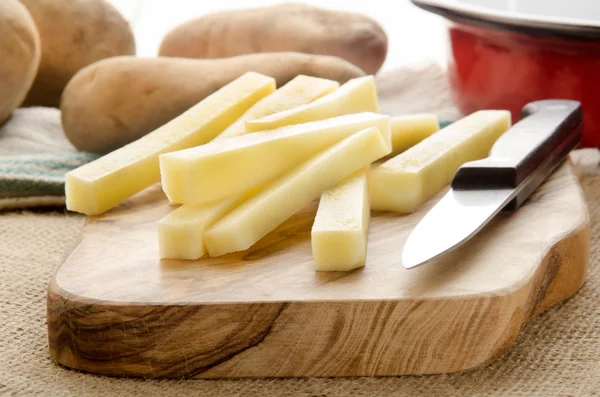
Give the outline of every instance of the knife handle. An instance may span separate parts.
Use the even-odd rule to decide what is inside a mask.
[[[504,209],[517,209],[526,199],[565,158],[569,152],[577,146],[581,138],[583,126],[583,112],[579,102],[568,100],[543,100],[529,103],[523,108],[520,121],[501,136],[492,147],[488,158],[463,164],[458,170],[452,182],[452,188],[458,190],[475,190],[513,188],[519,188],[520,192]]]

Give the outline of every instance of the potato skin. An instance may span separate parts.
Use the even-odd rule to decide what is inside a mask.
[[[112,5],[104,0],[21,0],[31,14],[38,28],[42,45],[42,56],[38,74],[25,102],[25,106],[45,106],[58,107],[63,89],[75,73],[84,67],[99,60],[114,56],[135,54],[135,43],[133,34],[128,23]]]
[[[1,0],[0,6],[0,123],[4,122],[10,115],[14,109],[20,106],[33,82],[40,62],[41,48],[38,33],[34,21],[25,7],[17,0]]]
[[[314,54],[338,56],[358,66],[368,74],[375,74],[381,67],[387,55],[387,37],[384,31],[376,21],[366,16],[349,12],[336,11],[298,4],[289,3],[262,8],[219,12],[195,19],[176,27],[164,37],[158,55],[192,58],[219,58],[259,52],[293,51]]]
[[[88,66],[76,74],[66,87],[61,102],[62,123],[65,135],[78,150],[103,154],[118,148],[139,138],[174,118],[220,88],[249,71],[253,71],[274,77],[279,87],[300,74],[336,80],[341,83],[364,74],[359,68],[339,58],[295,53],[262,53],[222,59],[206,60],[162,57],[154,58],[141,58],[125,56],[107,59]]]

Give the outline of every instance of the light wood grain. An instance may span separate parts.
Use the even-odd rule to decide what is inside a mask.
[[[374,212],[371,224],[366,268],[353,271],[315,273],[311,257],[310,232],[316,205],[309,206],[246,252],[190,262],[158,259],[155,222],[171,210],[158,186],[148,189],[102,217],[90,218],[81,241],[52,278],[48,294],[48,329],[51,354],[58,363],[80,370],[110,375],[217,378],[225,377],[362,376],[441,373],[468,370],[488,363],[511,346],[526,320],[570,296],[584,283],[589,253],[589,222],[586,208],[577,180],[568,165],[562,166],[516,213],[502,213],[465,246],[423,267],[405,271],[399,260],[406,236],[439,196],[427,203],[418,213],[408,216]]]

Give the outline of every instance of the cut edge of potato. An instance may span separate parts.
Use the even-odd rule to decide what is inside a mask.
[[[367,178],[368,166],[349,176],[338,184],[322,193],[319,205],[311,231],[311,246],[316,271],[348,271],[364,266],[366,262],[368,233],[370,218],[370,209]]]

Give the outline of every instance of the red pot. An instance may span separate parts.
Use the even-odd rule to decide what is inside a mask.
[[[531,15],[473,6],[450,0],[412,0],[419,6],[444,16],[452,21],[449,28],[451,55],[449,63],[449,76],[455,100],[460,110],[466,114],[482,109],[507,109],[512,112],[513,120],[518,120],[520,111],[526,103],[543,99],[573,99],[581,102],[584,110],[584,132],[581,147],[600,147],[600,28],[579,20]]]

